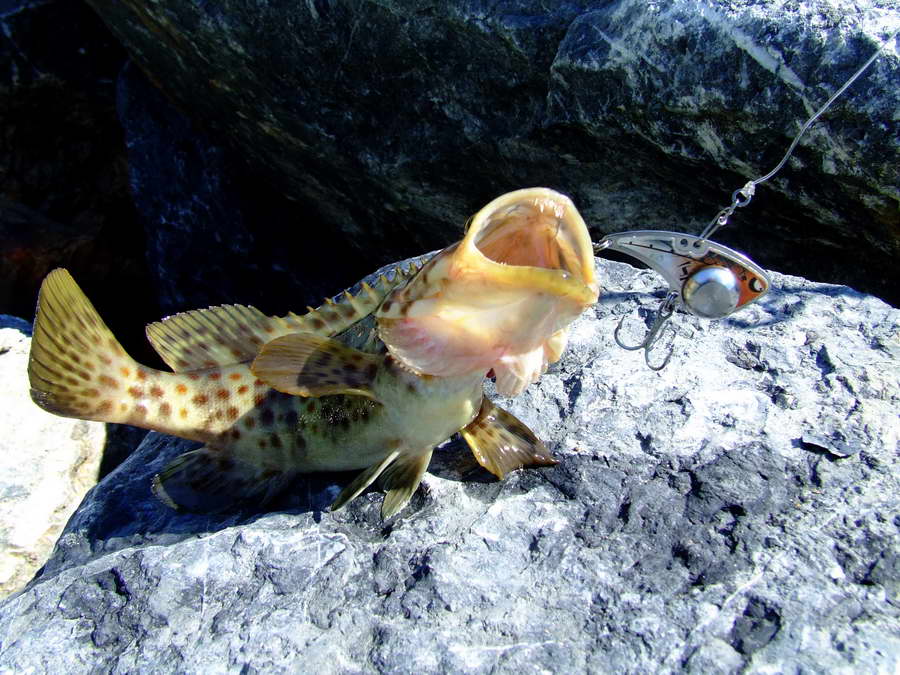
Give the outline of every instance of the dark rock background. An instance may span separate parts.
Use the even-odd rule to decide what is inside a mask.
[[[678,315],[676,353],[667,369],[655,374],[644,367],[641,354],[623,352],[611,339],[615,324],[630,311],[626,331],[637,330],[635,312],[658,304],[656,274],[601,260],[598,270],[612,291],[573,325],[569,349],[559,363],[521,396],[501,403],[533,428],[560,461],[556,467],[516,471],[500,482],[484,472],[459,440],[440,448],[410,506],[388,524],[379,520],[380,493],[368,493],[337,514],[323,511],[353,475],[318,475],[301,478],[273,511],[201,516],[173,512],[151,498],[150,476],[192,444],[151,432],[134,455],[93,490],[70,521],[46,567],[24,591],[0,603],[0,669],[21,672],[245,671],[250,672],[634,672],[891,672],[900,658],[900,517],[896,508],[900,455],[896,412],[900,403],[900,312],[858,291],[775,274],[772,294],[732,319],[714,322]]]
[[[135,61],[193,122],[233,149],[279,191],[304,205],[312,219],[342,233],[351,248],[385,261],[440,247],[456,239],[465,218],[498,194],[527,185],[547,185],[571,195],[598,237],[604,232],[653,227],[699,231],[741,185],[773,168],[804,120],[899,26],[897,6],[889,0],[819,0],[809,3],[763,1],[646,3],[641,0],[547,3],[530,0],[428,4],[403,0],[372,2],[345,0],[297,4],[250,0],[199,3],[90,0]],[[900,251],[900,132],[895,112],[900,106],[900,61],[893,45],[805,138],[785,172],[760,188],[758,197],[721,236],[767,266],[823,280],[844,281],[897,302],[898,275],[893,262]]]

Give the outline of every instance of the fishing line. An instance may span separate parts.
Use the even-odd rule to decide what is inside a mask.
[[[614,331],[614,339],[619,346],[627,350],[644,350],[646,365],[653,370],[661,370],[668,362],[672,353],[671,348],[659,364],[651,364],[649,356],[651,350],[659,341],[676,307],[680,305],[696,316],[713,319],[723,318],[763,297],[772,285],[767,273],[746,256],[709,239],[717,230],[725,225],[735,210],[749,204],[755,193],[756,186],[770,179],[785,166],[803,135],[816,121],[871,65],[900,32],[898,28],[869,58],[803,125],[792,141],[784,156],[773,169],[761,177],[751,180],[733,193],[731,204],[720,210],[698,237],[683,233],[655,230],[634,231],[610,234],[594,246],[595,253],[608,248],[638,259],[663,276],[669,286],[669,291],[644,338],[636,344],[626,344],[619,336],[625,316]]]

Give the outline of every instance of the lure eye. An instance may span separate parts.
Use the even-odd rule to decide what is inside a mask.
[[[731,270],[721,266],[707,266],[692,274],[685,283],[682,289],[682,296],[684,303],[692,313],[701,317],[715,319],[721,318],[730,314],[737,308],[740,297],[740,288],[738,280]]]

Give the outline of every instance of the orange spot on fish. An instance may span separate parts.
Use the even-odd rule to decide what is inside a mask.
[[[179,416],[183,419],[186,419],[188,415],[188,410],[185,408],[181,408],[179,412]]]
[[[177,384],[175,389],[177,393],[182,395],[186,394],[188,390],[186,385],[180,383],[178,384]]]
[[[235,381],[241,379],[242,376],[241,373],[234,372],[229,375],[230,379]]]
[[[138,368],[136,372],[136,375],[137,379],[142,381],[146,379],[147,374],[146,373],[143,369]]]
[[[134,398],[140,398],[144,396],[144,392],[142,388],[136,387],[130,387],[127,392]]]
[[[257,388],[266,386],[265,382],[259,379],[254,380],[254,384]]]
[[[245,394],[248,390],[250,388],[246,385],[241,385],[237,390],[239,394]]]
[[[226,389],[223,388],[216,391],[216,397],[220,400],[227,400],[230,396],[230,392]]]
[[[163,389],[156,385],[153,385],[150,390],[151,395],[156,398],[161,398],[164,394]]]
[[[115,379],[106,375],[101,375],[99,378],[100,383],[110,388],[118,388],[118,381]]]
[[[232,421],[236,420],[239,414],[238,408],[232,406],[227,409],[227,415],[228,419]]]
[[[131,372],[129,368],[125,367],[121,367],[120,370],[121,375],[126,378],[130,377]]]
[[[195,405],[200,406],[205,405],[208,401],[208,397],[203,394],[198,394],[192,398],[192,401]]]

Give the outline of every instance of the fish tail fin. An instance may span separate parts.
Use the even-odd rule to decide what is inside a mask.
[[[28,370],[32,399],[41,408],[58,415],[107,422],[123,422],[122,412],[114,399],[124,375],[137,372],[139,365],[124,350],[66,269],[57,268],[44,279],[40,290],[29,359]]]

